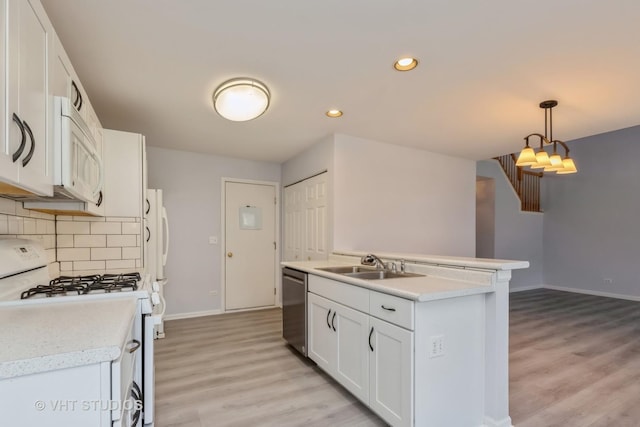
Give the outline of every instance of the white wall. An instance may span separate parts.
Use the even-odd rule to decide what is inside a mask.
[[[629,128],[572,141],[568,144],[578,168],[577,174],[545,178],[547,190],[544,229],[545,266],[544,277],[547,285],[640,298],[640,168],[638,164],[640,157],[640,126]],[[612,279],[612,283],[606,285],[603,279]]]
[[[221,309],[221,242],[217,245],[209,245],[208,236],[221,236],[221,178],[226,177],[280,182],[281,167],[277,164],[242,160],[217,156],[151,147],[147,147],[147,154],[149,174],[149,188],[164,189],[164,202],[168,213],[171,235],[167,268],[167,276],[170,282],[165,291],[167,302],[167,315],[214,311]],[[218,295],[214,296],[209,293],[217,289]]]
[[[334,152],[334,136],[331,135],[292,158],[282,164],[282,183],[283,187],[297,182],[327,170],[331,176],[332,171]]]
[[[529,269],[513,270],[510,285],[512,290],[543,286],[543,225],[545,214],[520,211],[520,201],[516,193],[496,159],[477,162],[477,175],[482,177],[493,178],[495,183],[495,217],[494,258],[504,259],[523,260],[529,261],[530,265]]]
[[[370,251],[403,252],[460,256],[475,256],[475,189],[476,181],[474,161],[437,154],[421,150],[343,135],[335,135],[334,182],[334,248]]]
[[[477,177],[476,184],[476,257],[483,258],[495,258],[495,178]]]

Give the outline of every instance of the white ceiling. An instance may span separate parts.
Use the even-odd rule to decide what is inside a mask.
[[[527,133],[543,132],[544,113],[537,105],[546,98],[560,101],[554,112],[554,138],[568,140],[640,124],[640,0],[487,0],[481,1],[411,0],[41,0],[44,5],[104,126],[146,134],[148,145],[264,161],[283,162],[331,133],[341,133],[473,159],[482,159],[519,150]],[[214,113],[210,97],[216,86],[231,77],[254,77],[267,84],[273,96],[269,110],[256,120],[240,123],[226,121]],[[401,55],[412,55],[420,59],[419,68],[404,74],[393,70],[392,63]],[[341,108],[345,115],[339,120],[323,116],[328,108]]]

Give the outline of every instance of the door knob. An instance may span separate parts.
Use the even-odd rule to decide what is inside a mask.
[[[232,252],[228,252],[227,255],[227,257],[231,258],[233,257],[233,253]]]

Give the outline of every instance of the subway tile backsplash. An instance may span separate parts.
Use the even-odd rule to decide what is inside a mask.
[[[22,209],[22,203],[0,197],[0,238],[21,238],[38,241],[42,242],[47,254],[49,265],[49,271],[52,276],[57,276],[59,272],[58,264],[56,258],[56,229],[55,216],[48,214]]]
[[[139,235],[141,227],[140,218],[114,217],[57,216],[57,232],[58,258],[61,272],[70,271],[117,269],[134,269],[142,266],[142,253]]]
[[[60,274],[70,273],[78,271],[116,269],[138,269],[142,267],[141,227],[140,218],[114,217],[57,216],[23,209],[22,203],[0,197],[0,238],[22,238],[41,241],[47,252],[50,274],[54,277]]]

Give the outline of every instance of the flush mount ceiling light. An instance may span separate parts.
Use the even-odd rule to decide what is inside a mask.
[[[545,110],[545,134],[533,133],[525,137],[526,144],[520,153],[516,165],[522,167],[529,166],[533,169],[543,169],[544,172],[555,172],[558,174],[567,174],[576,173],[577,169],[572,158],[569,157],[569,150],[566,144],[562,141],[553,139],[552,120],[552,109],[559,104],[556,100],[548,100],[540,103],[539,106]],[[529,146],[529,138],[535,136],[539,137],[540,141],[539,149],[537,153]],[[544,149],[544,144],[553,144],[553,153],[550,157]],[[561,145],[564,148],[565,154],[564,158],[557,153],[557,145]]]
[[[342,116],[343,114],[344,113],[340,110],[336,109],[332,109],[330,110],[329,110],[325,113],[328,117],[333,118],[337,118]]]
[[[218,114],[227,119],[233,121],[246,121],[254,119],[263,114],[268,108],[270,101],[270,93],[266,85],[254,79],[248,78],[234,78],[223,83],[214,91],[213,98],[213,104],[214,108]]]
[[[417,67],[418,63],[418,59],[411,57],[405,57],[398,59],[394,64],[394,68],[399,71],[408,71],[413,69]]]

